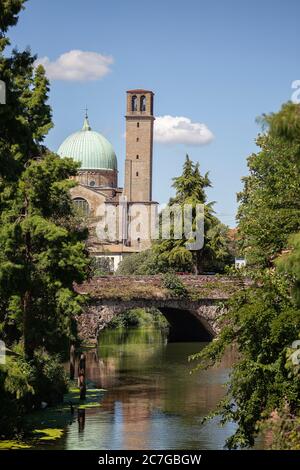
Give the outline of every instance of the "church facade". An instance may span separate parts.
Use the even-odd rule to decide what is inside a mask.
[[[126,91],[126,139],[125,174],[124,188],[118,186],[118,161],[113,148],[109,141],[101,134],[92,130],[86,115],[82,129],[70,135],[60,146],[57,153],[62,157],[69,157],[80,163],[80,168],[76,177],[78,183],[76,187],[71,190],[71,196],[79,212],[86,217],[89,228],[88,248],[91,255],[97,259],[104,258],[108,259],[111,271],[115,271],[124,256],[147,249],[151,243],[150,239],[157,212],[157,203],[152,200],[153,133],[154,119],[154,93],[148,90],[140,89]]]

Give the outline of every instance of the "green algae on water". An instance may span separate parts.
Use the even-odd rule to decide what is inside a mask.
[[[87,409],[92,408],[101,407],[101,404],[97,403],[88,403],[86,404],[82,404],[78,406],[78,409]]]
[[[0,450],[20,449],[28,449],[32,447],[32,446],[24,442],[14,441],[16,440],[1,440],[0,443]]]
[[[33,432],[33,434],[41,434],[41,436],[37,436],[39,440],[43,441],[47,440],[54,440],[59,438],[62,437],[63,433],[63,429],[55,428],[48,428],[44,429],[35,429]]]

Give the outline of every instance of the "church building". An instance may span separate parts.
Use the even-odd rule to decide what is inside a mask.
[[[153,127],[155,118],[153,109],[154,93],[148,90],[137,89],[127,91],[126,110],[126,138],[125,177],[124,188],[118,186],[118,161],[112,145],[104,136],[92,129],[86,114],[82,129],[70,135],[60,146],[57,153],[62,157],[70,157],[81,164],[76,178],[78,185],[71,190],[71,196],[79,212],[87,218],[89,229],[88,247],[91,255],[98,259],[103,257],[108,258],[111,271],[115,271],[122,259],[132,253],[142,251],[150,246],[150,229],[156,215],[157,203],[152,200],[153,131]],[[107,213],[115,215],[115,222],[108,222]],[[107,236],[113,232],[115,236]]]

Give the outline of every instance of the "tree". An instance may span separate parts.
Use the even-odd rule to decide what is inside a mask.
[[[271,266],[273,260],[284,248],[291,233],[297,233],[300,229],[300,141],[298,132],[300,125],[300,106],[292,103],[286,103],[278,113],[264,116],[263,121],[268,131],[257,138],[257,144],[261,150],[257,154],[253,154],[248,158],[249,176],[243,178],[244,190],[237,196],[240,203],[238,214],[239,230],[242,234],[241,241],[242,248],[249,264],[264,267]]]
[[[226,348],[235,346],[237,350],[237,358],[230,377],[226,396],[216,411],[222,418],[222,422],[233,421],[237,424],[236,432],[228,439],[227,444],[230,448],[253,446],[255,438],[264,422],[272,426],[272,416],[276,411],[280,430],[281,443],[286,448],[295,448],[295,436],[299,438],[299,404],[300,394],[299,369],[291,363],[292,343],[299,338],[300,326],[300,274],[299,270],[300,248],[299,222],[299,106],[288,103],[282,107],[281,112],[262,118],[268,129],[265,135],[259,136],[258,142],[262,150],[248,159],[250,175],[244,179],[244,190],[239,196],[240,201],[239,214],[239,238],[242,239],[247,258],[256,268],[248,270],[247,275],[252,278],[253,285],[237,294],[228,304],[228,310],[221,319],[222,330],[217,339],[201,352],[193,356],[200,368],[209,367],[221,358]]]
[[[47,95],[50,88],[42,66],[34,68],[35,57],[29,49],[20,52],[14,48],[10,56],[4,56],[4,48],[11,43],[5,34],[10,26],[16,24],[18,14],[26,1],[20,0],[4,0],[0,7],[0,76],[6,85],[6,105],[0,107],[0,148],[1,186],[7,181],[16,181],[22,172],[26,163],[31,159],[39,157],[42,151],[42,143],[47,133],[52,126],[50,107],[47,103]]]
[[[44,155],[41,160],[31,162],[22,174],[18,182],[14,186],[14,196],[2,194],[2,200],[8,208],[1,211],[0,244],[0,292],[2,329],[5,340],[11,342],[17,339],[19,333],[23,338],[26,359],[32,359],[35,349],[41,345],[51,351],[58,339],[63,336],[72,337],[72,317],[80,311],[79,296],[74,292],[73,282],[82,282],[87,272],[88,260],[84,242],[87,233],[78,227],[72,217],[72,203],[68,191],[75,184],[68,177],[76,175],[77,167],[72,160],[62,159],[50,153]]]
[[[151,249],[136,253],[134,253],[125,257],[119,265],[116,274],[119,275],[151,275],[156,274],[164,270],[165,266],[158,262],[157,256],[156,256]]]
[[[193,241],[192,236],[190,239],[184,234],[181,239],[174,239],[175,222],[173,217],[173,225],[170,239],[163,239],[153,244],[153,251],[162,265],[166,266],[165,270],[172,269],[178,271],[193,271],[197,273],[214,270],[221,271],[227,262],[233,262],[229,253],[229,239],[227,235],[228,230],[214,215],[213,206],[213,202],[207,203],[206,188],[212,186],[207,173],[203,176],[201,175],[198,163],[194,164],[187,154],[183,169],[182,175],[173,179],[173,186],[176,192],[175,196],[169,200],[169,206],[170,209],[176,205],[180,206],[182,214],[184,214],[184,205],[190,205],[192,209],[192,232],[197,231],[198,217],[196,209],[197,205],[204,204],[204,244],[203,249],[191,251],[187,245]]]
[[[4,49],[9,43],[6,33],[9,27],[17,23],[18,15],[25,2],[21,0],[3,0],[0,5],[0,78],[5,81],[7,93],[6,104],[0,106],[0,310],[0,333],[6,344],[13,352],[9,367],[0,370],[1,395],[20,413],[43,395],[44,400],[52,400],[61,396],[65,382],[56,352],[63,352],[63,341],[75,338],[74,315],[81,312],[82,298],[74,290],[74,282],[82,282],[88,274],[89,260],[85,245],[87,232],[76,219],[69,191],[76,183],[69,178],[75,176],[79,165],[70,159],[61,159],[47,150],[43,145],[44,137],[52,126],[50,108],[47,102],[49,86],[43,67],[34,67],[35,58],[29,50],[20,52],[14,49],[9,56],[4,56]],[[26,373],[23,380],[20,375],[23,369]]]
[[[293,294],[295,298],[296,303],[300,306],[300,233],[298,233],[289,237],[288,248],[285,254],[281,255],[276,261],[276,265],[280,272],[288,274],[293,283]]]
[[[194,355],[192,359],[197,360],[199,369],[209,367],[219,361],[228,347],[236,346],[238,358],[233,366],[228,385],[226,397],[218,406],[213,415],[220,414],[222,423],[235,421],[237,427],[235,432],[227,441],[227,447],[232,448],[253,446],[255,437],[261,429],[261,423],[269,419],[274,410],[282,410],[288,404],[291,413],[295,413],[298,408],[300,393],[299,377],[290,374],[287,364],[287,350],[298,336],[300,329],[300,312],[292,298],[288,295],[290,284],[284,277],[278,274],[262,273],[257,276],[257,285],[239,294],[228,303],[228,311],[221,320],[222,331],[217,338],[198,354]]]

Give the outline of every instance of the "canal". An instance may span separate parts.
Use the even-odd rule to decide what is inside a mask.
[[[79,420],[75,417],[65,427],[62,437],[54,442],[44,443],[41,448],[63,449],[223,449],[226,439],[234,430],[233,423],[220,428],[217,418],[202,424],[202,418],[215,407],[225,392],[224,385],[228,377],[233,357],[231,352],[227,353],[218,367],[205,371],[190,373],[195,364],[188,364],[188,357],[205,346],[205,343],[168,343],[166,334],[161,330],[153,328],[131,328],[123,329],[106,330],[101,333],[98,348],[87,353],[87,375],[97,388],[107,389],[102,395],[101,406],[84,410],[84,419]]]

